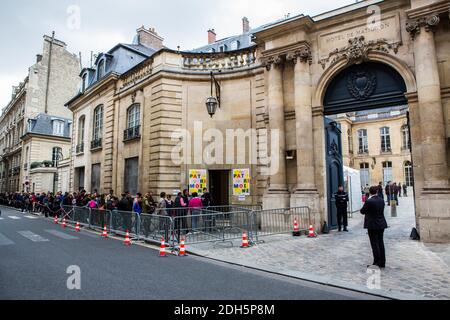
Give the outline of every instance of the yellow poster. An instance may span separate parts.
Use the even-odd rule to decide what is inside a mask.
[[[233,195],[236,196],[250,196],[250,181],[251,183],[250,170],[248,169],[234,169],[233,172]]]
[[[205,170],[190,170],[189,173],[189,193],[191,194],[195,192],[202,196],[203,193],[203,189],[208,187],[207,186],[207,171]]]

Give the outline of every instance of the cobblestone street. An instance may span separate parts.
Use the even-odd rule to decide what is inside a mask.
[[[229,244],[216,244],[215,248],[210,244],[203,244],[188,248],[191,252],[211,258],[246,266],[342,287],[355,289],[401,299],[450,299],[450,245],[426,245],[421,242],[410,240],[411,229],[415,224],[413,197],[401,198],[397,218],[391,218],[390,207],[386,207],[385,213],[389,226],[385,236],[387,255],[387,268],[381,271],[380,286],[375,289],[368,284],[373,282],[369,281],[374,273],[366,268],[373,260],[367,232],[363,228],[363,216],[356,212],[350,222],[350,233],[338,233],[334,231],[328,235],[322,235],[315,239],[309,239],[304,236],[300,238],[295,238],[290,235],[281,235],[262,238],[264,242],[248,249],[240,249],[237,241],[231,249]]]

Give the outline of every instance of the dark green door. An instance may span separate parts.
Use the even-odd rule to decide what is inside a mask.
[[[343,163],[342,148],[341,129],[339,124],[333,120],[328,118],[325,118],[327,164],[327,175],[328,197],[328,223],[330,228],[333,229],[337,228],[337,209],[335,203],[335,199],[334,195],[337,191],[339,186],[344,184],[344,176]]]

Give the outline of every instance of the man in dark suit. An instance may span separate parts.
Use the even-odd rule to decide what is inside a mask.
[[[377,266],[381,268],[385,268],[386,261],[384,241],[384,232],[388,227],[384,214],[385,204],[383,200],[378,195],[378,187],[372,187],[370,190],[370,198],[366,202],[361,210],[361,214],[365,215],[364,228],[368,230],[371,246],[373,251],[374,261],[373,265]]]
[[[339,231],[340,233],[342,230],[342,225],[344,228],[344,232],[348,232],[348,211],[347,211],[349,199],[349,194],[344,191],[344,187],[343,186],[339,186],[338,191],[335,195],[335,202],[337,210],[337,215]]]

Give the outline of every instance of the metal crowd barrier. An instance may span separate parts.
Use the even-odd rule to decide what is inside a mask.
[[[128,231],[132,239],[159,243],[163,236],[168,246],[174,248],[180,243],[181,237],[185,238],[186,242],[192,244],[210,242],[230,242],[234,240],[241,239],[243,232],[247,232],[250,243],[259,241],[260,237],[279,234],[289,233],[293,232],[293,221],[297,220],[300,230],[307,233],[309,226],[314,223],[311,219],[310,209],[306,207],[264,210],[252,210],[259,207],[222,206],[224,207],[192,208],[179,208],[157,209],[154,214],[140,214],[128,212],[92,209],[85,207],[62,207],[66,220],[73,223],[79,222],[83,226],[96,230],[101,230],[106,225],[110,233],[124,235]]]

